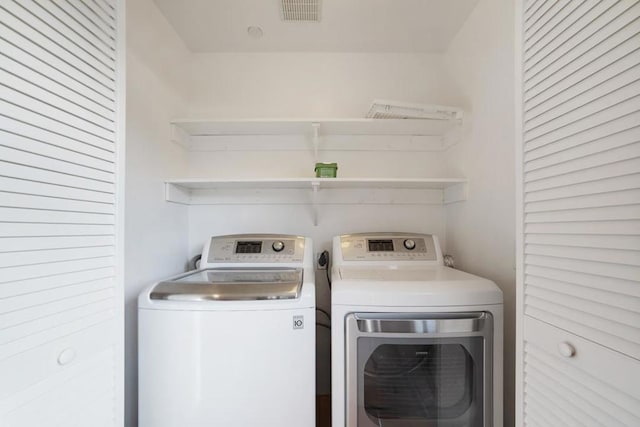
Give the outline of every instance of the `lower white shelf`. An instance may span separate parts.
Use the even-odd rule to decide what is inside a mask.
[[[374,188],[387,189],[391,188],[402,189],[445,189],[457,185],[466,183],[467,179],[452,178],[325,178],[276,178],[272,179],[185,179],[167,180],[166,185],[180,187],[187,190],[200,189],[227,189],[232,188],[245,189],[278,188],[287,189],[320,187],[325,188]]]
[[[379,178],[283,178],[279,179],[184,179],[166,180],[166,201],[185,205],[222,204],[401,204],[447,204],[466,200],[467,190],[467,180],[462,178],[395,178],[391,179]]]

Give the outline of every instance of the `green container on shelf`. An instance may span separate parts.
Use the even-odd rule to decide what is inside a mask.
[[[315,168],[316,177],[321,178],[335,178],[337,175],[337,170],[338,168],[337,163],[316,163]]]

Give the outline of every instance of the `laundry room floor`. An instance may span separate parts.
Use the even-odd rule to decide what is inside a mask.
[[[331,395],[316,395],[316,427],[331,427]]]

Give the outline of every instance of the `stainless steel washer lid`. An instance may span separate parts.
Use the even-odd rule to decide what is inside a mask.
[[[298,299],[302,287],[303,271],[299,268],[212,268],[198,271],[171,281],[160,282],[153,288],[150,294],[150,299],[155,300],[190,301],[241,301],[287,299]]]

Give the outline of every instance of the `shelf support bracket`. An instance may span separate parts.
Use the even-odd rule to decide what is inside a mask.
[[[312,213],[313,225],[316,226],[318,225],[318,193],[320,185],[320,182],[316,181],[312,181],[311,183],[312,189],[312,203],[311,205],[312,209]]]
[[[313,129],[313,137],[314,157],[316,163],[318,160],[319,138],[320,123],[318,122],[313,122],[311,125]]]

